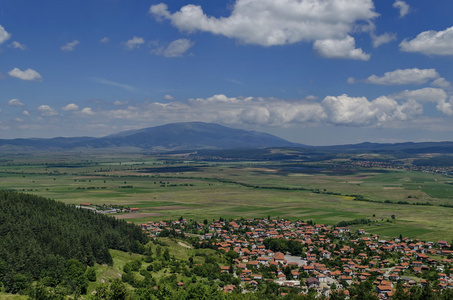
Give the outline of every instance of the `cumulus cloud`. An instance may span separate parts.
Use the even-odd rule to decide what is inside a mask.
[[[64,51],[68,52],[73,51],[78,44],[80,44],[81,43],[77,40],[73,40],[75,41],[69,42],[66,44],[60,47],[61,50]]]
[[[203,31],[236,39],[246,44],[256,44],[264,46],[269,46],[291,44],[303,41],[328,40],[330,39],[337,40],[345,39],[358,21],[370,21],[379,15],[374,10],[373,0],[326,0],[322,1],[304,0],[236,0],[230,16],[217,18],[206,15],[200,6],[191,4],[183,6],[179,11],[171,13],[165,3],[150,6],[150,13],[160,20],[166,19],[171,21],[172,25],[183,31],[191,32],[198,31]]]
[[[104,43],[104,44],[109,42],[111,40],[107,37],[105,37],[101,39],[100,42],[100,43]]]
[[[311,97],[303,99],[290,101],[276,98],[248,97],[229,97],[221,93],[207,98],[190,98],[188,102],[150,103],[113,110],[99,112],[99,114],[114,119],[141,121],[146,122],[151,119],[155,121],[175,122],[201,120],[199,116],[203,116],[202,120],[206,122],[216,122],[226,124],[243,124],[255,126],[271,126],[286,127],[298,124],[305,126],[309,126],[317,124],[331,124],[337,126],[384,126],[392,122],[400,122],[409,120],[423,113],[423,105],[417,101],[418,98],[397,101],[395,97],[389,96],[382,96],[370,101],[365,97],[351,97],[347,95],[335,96],[328,96],[319,102]]]
[[[436,108],[443,113],[449,116],[453,116],[453,100],[451,97],[449,101],[443,100],[444,101],[439,101]]]
[[[82,109],[79,113],[83,115],[88,115],[88,116],[96,114],[92,111],[92,108],[86,107]]]
[[[411,90],[406,90],[399,93],[392,95],[397,99],[402,99],[413,100],[419,102],[436,102],[443,101],[448,98],[447,97],[447,93],[443,89],[437,88],[421,88],[423,89]]]
[[[393,95],[396,99],[406,99],[406,100],[418,103],[419,102],[425,102],[436,103],[437,110],[449,116],[453,116],[453,109],[452,96],[449,100],[447,94],[444,89],[436,88],[422,88],[424,89],[412,90],[406,90],[397,94]]]
[[[164,96],[164,99],[167,100],[173,100],[174,98],[174,97],[168,94]]]
[[[373,43],[373,47],[376,48],[384,44],[388,43],[397,39],[396,34],[394,33],[383,33],[385,34],[379,35],[371,34],[372,41]]]
[[[30,114],[27,110],[23,110],[25,111],[22,111],[22,115],[26,116],[30,116]]]
[[[24,106],[24,104],[18,99],[12,99],[8,101],[8,105],[11,106],[19,107],[20,106]]]
[[[314,48],[320,56],[328,58],[347,59],[362,60],[366,61],[370,59],[370,55],[363,52],[361,48],[357,49],[355,47],[355,40],[352,36],[347,36],[346,38],[341,40],[335,39],[317,40],[314,44]]]
[[[79,106],[73,103],[71,103],[63,107],[62,108],[63,111],[77,111],[79,108]]]
[[[22,80],[33,81],[40,81],[42,80],[42,76],[36,71],[30,68],[24,71],[19,70],[21,69],[15,68],[8,72],[8,74],[12,77],[18,78]]]
[[[56,110],[51,107],[47,105],[42,105],[38,107],[38,112],[40,112],[42,116],[48,116],[46,117],[54,116],[58,115],[58,112]]]
[[[399,10],[400,16],[402,18],[408,14],[410,9],[410,7],[407,3],[403,1],[398,0],[393,3],[393,7]]]
[[[422,112],[421,105],[415,102],[410,105],[405,104],[400,105],[393,99],[383,96],[371,101],[364,97],[350,97],[345,94],[337,97],[333,96],[328,96],[321,102],[326,112],[328,121],[333,124],[337,125],[360,126],[374,125],[375,124],[379,125],[386,121],[401,120],[405,120]]]
[[[440,78],[438,78],[431,83],[431,85],[437,87],[447,89],[451,89],[452,87],[451,83],[444,78],[442,77]]]
[[[426,82],[440,77],[438,73],[435,69],[423,69],[414,68],[410,69],[398,69],[391,72],[387,72],[381,77],[374,75],[372,75],[365,80],[366,83],[384,85],[394,85],[417,84],[422,84]]]
[[[8,46],[10,47],[22,50],[25,50],[26,49],[26,45],[19,43],[21,42],[14,41]]]
[[[143,44],[145,43],[145,41],[144,39],[140,37],[134,36],[132,39],[128,40],[125,44],[125,48],[128,50],[130,50],[138,48]]]
[[[1,24],[0,26],[0,45],[10,38],[11,36],[11,34],[7,32],[3,26]]]
[[[453,55],[453,26],[443,31],[437,31],[431,30],[422,32],[415,38],[411,40],[406,39],[401,42],[399,46],[401,51],[410,52],[417,52],[422,53],[426,55]]]
[[[186,53],[194,44],[193,42],[187,39],[179,39],[170,43],[167,47],[168,48],[158,50],[157,53],[166,57],[180,57]]]

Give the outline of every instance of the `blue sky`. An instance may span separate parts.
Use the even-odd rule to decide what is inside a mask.
[[[175,122],[198,121],[217,123],[232,127],[268,132],[292,141],[313,145],[324,145],[369,142],[389,142],[453,140],[453,25],[451,0],[376,1],[368,0],[217,0],[179,1],[105,0],[2,0],[0,6],[0,138],[14,138],[72,136],[103,136],[125,130],[155,126]]]

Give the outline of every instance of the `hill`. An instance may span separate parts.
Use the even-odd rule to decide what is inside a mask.
[[[76,208],[60,202],[32,195],[8,191],[0,191],[0,281],[7,292],[16,293],[23,290],[33,282],[38,280],[48,286],[61,286],[69,294],[77,291],[84,293],[87,285],[85,274],[87,266],[92,266],[96,263],[103,264],[112,264],[112,258],[109,249],[115,249],[124,251],[141,252],[148,239],[142,232],[140,228],[124,221],[100,214],[96,214],[89,210]]]

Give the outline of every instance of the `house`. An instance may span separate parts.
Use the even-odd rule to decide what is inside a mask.
[[[221,273],[228,273],[230,271],[230,267],[228,266],[221,266],[220,269],[221,269]]]
[[[224,287],[224,291],[230,293],[232,293],[236,287],[235,285],[227,285]]]
[[[318,288],[320,284],[319,280],[317,278],[313,277],[310,277],[306,279],[306,284],[308,288]]]
[[[284,254],[280,252],[276,252],[274,256],[274,260],[275,262],[284,264],[285,261]]]

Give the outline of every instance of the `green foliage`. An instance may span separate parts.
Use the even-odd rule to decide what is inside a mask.
[[[94,263],[107,264],[112,264],[112,258],[109,252],[109,248],[127,251],[137,250],[132,245],[145,243],[147,238],[138,227],[105,215],[97,214],[85,209],[80,209],[55,201],[32,195],[7,191],[0,191],[0,280],[3,284],[6,292],[17,293],[26,289],[31,282],[39,280],[44,286],[54,287],[63,284],[67,288],[69,293],[85,293],[88,285],[87,279],[94,280],[93,271],[85,275],[87,265],[91,267]]]
[[[111,283],[99,284],[96,288],[93,294],[89,296],[88,300],[127,300],[132,298],[125,285],[121,280],[115,278]]]
[[[94,268],[92,267],[90,268],[88,268],[86,272],[86,276],[88,280],[92,282],[96,281],[96,272]]]
[[[351,225],[365,224],[369,224],[374,222],[369,219],[361,218],[363,219],[356,219],[349,221],[341,221],[336,225],[339,227],[347,227]]]
[[[298,256],[302,256],[304,252],[304,250],[303,245],[299,242],[294,240],[288,239],[290,240],[280,239],[269,238],[264,240],[264,245],[268,248],[275,252],[282,252],[284,253],[289,252],[293,255]]]

